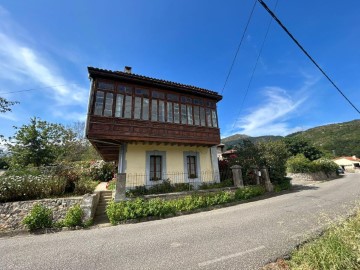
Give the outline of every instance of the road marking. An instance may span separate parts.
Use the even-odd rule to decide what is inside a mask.
[[[261,246],[251,249],[241,252],[232,254],[225,256],[224,256],[211,260],[199,263],[198,266],[201,267],[208,266],[208,265],[223,261],[233,258],[237,257],[242,256],[249,253],[264,249],[266,247],[264,246]]]

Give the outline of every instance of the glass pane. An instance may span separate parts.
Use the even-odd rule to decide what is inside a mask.
[[[161,92],[156,91],[152,91],[152,97],[155,98],[160,99],[164,99],[165,98],[165,94]]]
[[[200,121],[199,108],[198,106],[194,106],[194,124],[196,125],[200,125]]]
[[[142,119],[145,120],[149,120],[149,99],[147,98],[143,98],[143,106]]]
[[[154,121],[158,121],[157,106],[157,100],[152,100],[152,109],[151,120]]]
[[[141,113],[141,97],[135,97],[134,112],[134,119],[140,119]]]
[[[113,94],[111,93],[107,93],[106,96],[104,112],[104,116],[112,116],[113,102]]]
[[[212,126],[214,127],[218,127],[217,122],[217,118],[216,111],[214,110],[210,111],[212,112]]]
[[[160,100],[159,101],[159,120],[160,122],[164,122],[165,120],[165,108],[164,101]]]
[[[116,99],[115,118],[116,117],[122,117],[123,106],[123,102],[124,96],[120,94],[117,94]]]
[[[193,125],[193,118],[192,111],[192,107],[191,105],[187,105],[188,120],[188,124],[191,125]]]
[[[201,107],[200,108],[200,124],[201,126],[205,126],[206,125],[205,116],[205,109]]]
[[[145,89],[136,89],[135,92],[136,95],[140,95],[145,97],[149,97],[149,90]]]
[[[178,102],[179,100],[179,96],[174,94],[167,94],[167,100],[171,101],[175,101]]]
[[[174,104],[174,123],[178,123],[180,122],[179,111],[179,104],[175,103]]]
[[[118,85],[117,90],[120,93],[132,95],[132,91],[133,92],[131,87],[122,85]]]
[[[124,118],[131,118],[132,106],[132,96],[127,96],[129,95],[125,96],[125,105]]]
[[[99,89],[108,90],[114,90],[114,85],[113,83],[105,82],[98,82],[98,87]]]
[[[97,91],[96,96],[95,106],[94,111],[94,115],[102,115],[103,106],[104,96],[104,92],[100,91]]]
[[[167,122],[168,122],[172,123],[173,121],[173,113],[172,109],[173,107],[171,102],[167,102]]]
[[[211,116],[210,109],[206,109],[206,116],[207,126],[211,127],[212,125]]]
[[[181,104],[181,123],[183,124],[187,124],[187,110],[186,105]]]

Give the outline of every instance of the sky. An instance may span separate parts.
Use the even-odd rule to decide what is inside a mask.
[[[273,20],[266,35],[271,18],[261,5],[257,3],[225,88],[224,84],[255,0],[229,1],[197,0],[168,1],[163,0],[103,1],[77,0],[49,1],[41,0],[25,1],[1,0],[0,5],[0,96],[20,103],[12,107],[12,112],[0,113],[0,133],[6,137],[13,135],[16,127],[29,123],[30,117],[38,117],[49,122],[70,125],[75,122],[86,120],[89,91],[88,66],[121,71],[127,66],[132,66],[133,73],[196,86],[221,93],[224,99],[218,103],[218,116],[222,138],[237,133],[253,136],[268,135],[284,135],[321,125],[359,119],[359,114],[345,100]],[[360,26],[360,1],[355,0],[341,1],[306,1],[264,0],[296,38],[355,105],[360,108]]]

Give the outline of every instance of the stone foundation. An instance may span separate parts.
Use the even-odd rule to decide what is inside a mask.
[[[0,232],[15,230],[23,230],[27,228],[22,224],[22,221],[26,215],[30,212],[34,205],[34,204],[39,203],[53,211],[53,221],[55,222],[60,220],[64,218],[67,211],[70,207],[76,204],[80,204],[82,200],[82,197],[78,197],[74,198],[59,198],[38,200],[26,201],[21,201],[4,203],[0,203]]]
[[[323,172],[319,172],[315,173],[288,173],[287,176],[288,177],[292,178],[293,180],[312,181],[320,181],[333,179],[338,178],[337,174],[335,173],[326,174]]]

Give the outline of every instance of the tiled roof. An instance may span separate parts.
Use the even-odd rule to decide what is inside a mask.
[[[165,80],[159,79],[154,78],[136,74],[132,73],[128,73],[120,71],[115,71],[103,69],[92,67],[88,67],[89,74],[91,75],[95,73],[99,73],[111,75],[120,75],[121,77],[125,77],[130,79],[134,79],[141,80],[147,82],[160,84],[166,86],[170,86],[180,88],[185,90],[189,90],[192,92],[209,95],[214,97],[218,101],[222,99],[222,96],[220,95],[216,92],[202,88],[201,88],[194,86],[183,84]]]
[[[346,159],[350,161],[360,161],[360,159],[359,159],[355,157],[356,158],[352,157],[338,157],[340,158],[336,158],[335,160],[342,159]]]

